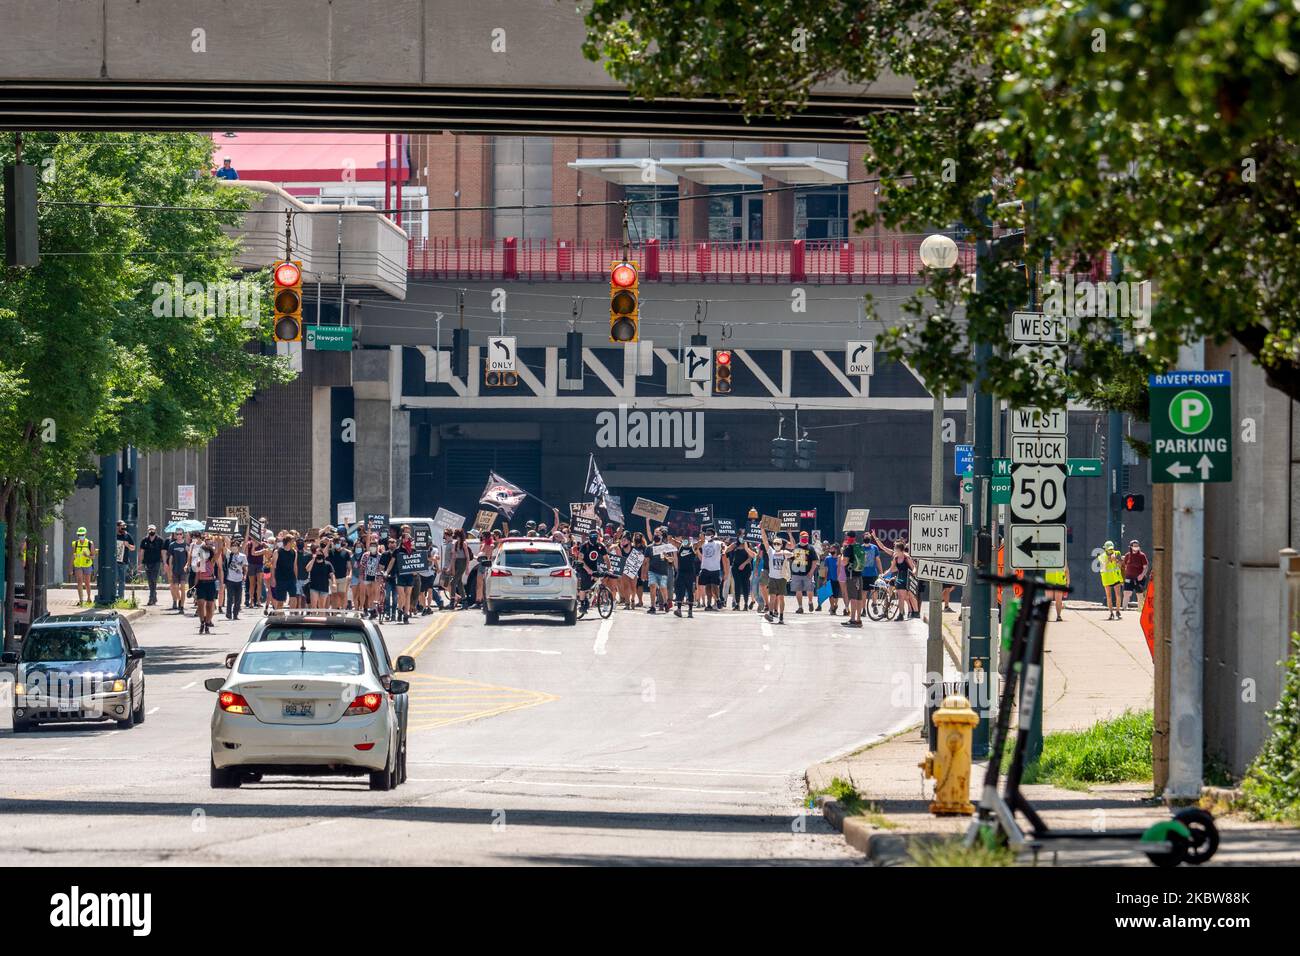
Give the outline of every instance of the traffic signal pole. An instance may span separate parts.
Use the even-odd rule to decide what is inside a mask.
[[[101,456],[100,462],[98,552],[98,596],[95,603],[102,607],[110,607],[116,602],[116,533],[118,490],[118,460],[116,452]]]
[[[980,342],[975,345],[975,429],[973,455],[972,525],[974,529],[968,653],[965,669],[980,718],[973,731],[972,754],[976,759],[988,756],[990,742],[991,680],[990,675],[991,585],[978,579],[979,574],[989,572],[994,561],[994,549],[989,530],[989,482],[992,466],[993,399],[987,388],[987,376],[993,351],[991,342]],[[989,254],[989,240],[981,239],[977,241],[976,288],[983,289],[985,263]],[[977,211],[981,220],[987,226],[989,222],[986,200]]]
[[[1121,525],[1121,511],[1122,501],[1119,476],[1123,458],[1121,444],[1123,440],[1122,431],[1122,417],[1119,411],[1113,410],[1108,413],[1107,464],[1109,489],[1108,504],[1107,538],[1123,550],[1120,541],[1123,533]],[[1110,268],[1111,280],[1117,282],[1120,272],[1118,256],[1112,253],[1110,259]],[[1112,341],[1122,345],[1122,332],[1117,321],[1112,331]]]

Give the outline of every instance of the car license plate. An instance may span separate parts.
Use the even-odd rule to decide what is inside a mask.
[[[286,701],[283,705],[283,716],[290,717],[314,717],[314,701]]]
[[[536,586],[539,582],[539,576],[533,576],[525,575],[523,578],[523,584],[527,586],[532,585]]]
[[[76,700],[61,700],[58,701],[58,710],[61,712],[73,712],[79,710],[80,706],[80,702]]]

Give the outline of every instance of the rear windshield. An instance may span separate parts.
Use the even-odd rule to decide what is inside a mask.
[[[546,569],[563,567],[567,564],[567,560],[563,552],[557,549],[536,549],[518,548],[503,551],[500,558],[500,564],[507,568],[528,569]]]
[[[72,662],[117,659],[123,655],[122,637],[115,629],[107,626],[56,626],[32,629],[22,645],[22,662]]]
[[[357,676],[363,673],[362,657],[359,653],[304,650],[288,650],[243,654],[238,671],[242,674],[265,675],[320,676]]]
[[[277,626],[273,625],[266,628],[261,637],[260,641],[290,641],[299,642],[313,640],[333,641],[342,643],[363,644],[365,639],[364,632],[356,628],[311,627],[291,626]]]

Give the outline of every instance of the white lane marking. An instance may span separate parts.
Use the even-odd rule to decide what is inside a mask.
[[[760,625],[761,633],[766,638],[771,638],[774,636],[771,624],[767,621],[763,620]]]
[[[765,653],[770,651],[770,645],[766,644],[762,645],[762,649]]]
[[[456,650],[460,652],[489,653],[533,653],[547,655],[560,655],[562,652],[558,650],[517,648],[457,648]]]
[[[743,768],[707,768],[695,769],[668,767],[622,766],[603,764],[579,765],[551,764],[547,765],[507,764],[488,762],[478,762],[423,760],[413,759],[409,762],[422,766],[445,767],[489,768],[496,770],[517,771],[521,770],[547,772],[617,774],[643,774],[648,773],[699,776],[739,775],[757,777],[786,778],[790,771],[754,771]],[[0,761],[24,758],[10,758],[0,755]]]
[[[604,655],[606,652],[606,647],[613,624],[613,617],[604,620],[600,627],[592,649],[596,655]]]
[[[768,685],[764,685],[759,688],[757,692],[758,694],[762,694],[767,689]]]
[[[729,708],[725,708],[723,709],[708,715],[706,719],[712,719],[720,716],[728,712]]]
[[[181,688],[182,690],[186,690],[191,688],[197,685],[198,681],[192,681]]]
[[[155,707],[147,711],[145,715],[150,716],[158,712],[162,708],[159,706],[155,706]]]
[[[664,734],[664,731],[656,731],[639,735],[644,738],[652,737]]]

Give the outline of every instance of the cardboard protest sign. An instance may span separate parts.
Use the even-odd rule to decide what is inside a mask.
[[[755,521],[751,521],[747,526],[744,536],[746,541],[755,546],[760,546],[762,542],[761,525]]]
[[[646,517],[654,521],[662,522],[668,514],[669,509],[667,505],[643,498],[638,497],[631,511],[633,515]]]
[[[387,532],[389,521],[389,516],[385,513],[366,513],[366,527],[368,531],[382,534]]]
[[[608,520],[616,524],[621,525],[625,522],[624,514],[622,509],[620,497],[616,495],[608,494],[603,497],[602,503]]]
[[[588,535],[592,530],[596,530],[599,526],[599,522],[596,518],[585,515],[575,515],[570,523],[571,531],[576,535],[584,537]]]
[[[483,534],[492,528],[498,516],[496,511],[488,509],[478,511],[473,528]]]
[[[465,516],[452,512],[448,509],[440,507],[435,515],[433,523],[435,537],[440,540],[444,529],[458,530],[464,526]]]
[[[759,521],[759,527],[771,534],[775,534],[780,532],[783,526],[782,519],[764,514]]]

